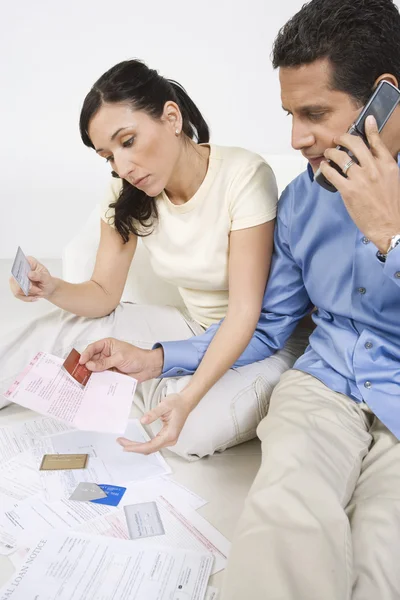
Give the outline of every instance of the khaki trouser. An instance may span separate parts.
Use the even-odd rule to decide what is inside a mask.
[[[359,404],[344,395],[332,391],[318,380],[300,371],[292,370],[285,373],[272,395],[268,415],[258,426],[258,434],[262,442],[262,464],[246,501],[244,510],[239,522],[226,572],[222,600],[398,600],[400,596],[400,444],[387,428],[373,415],[365,404]]]
[[[202,327],[174,307],[137,305],[123,302],[109,317],[94,319],[78,317],[57,309],[25,327],[0,338],[0,409],[4,404],[1,397],[18,373],[22,371],[36,353],[43,350],[64,358],[74,346],[80,352],[91,342],[110,336],[144,348],[151,348],[155,342],[186,339],[203,332]],[[271,394],[282,373],[291,367],[304,350],[308,342],[308,330],[299,330],[289,341],[284,349],[268,359],[236,369],[229,370],[201,401],[188,418],[177,444],[170,449],[189,460],[193,460],[220,451],[255,437],[257,425],[266,414]],[[168,394],[181,391],[190,379],[190,375],[176,378],[154,379],[139,385],[134,398],[135,405],[143,412],[154,407]],[[158,432],[161,422],[156,422],[152,428],[154,433]]]

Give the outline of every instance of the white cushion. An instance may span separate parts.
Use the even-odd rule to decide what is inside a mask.
[[[123,293],[122,300],[137,303],[170,305],[182,307],[183,303],[177,288],[165,282],[156,276],[150,264],[149,256],[140,239],[134,259],[130,268],[125,288]],[[68,243],[63,252],[63,278],[72,283],[79,283],[90,279],[94,266],[100,235],[100,207],[96,206],[89,218],[77,235]],[[277,180],[279,193],[300,173],[306,168],[306,160],[300,155],[264,155],[265,159],[273,169]]]

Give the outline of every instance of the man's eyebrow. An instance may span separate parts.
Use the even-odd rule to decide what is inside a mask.
[[[126,129],[128,129],[131,127],[127,126],[129,127],[124,127],[120,128],[113,133],[110,139],[110,141],[113,141],[118,134],[122,131]],[[96,148],[96,153],[99,153],[105,150],[101,148],[97,149]]]
[[[328,109],[330,108],[325,105],[317,104],[313,104],[315,105],[306,105],[299,108],[298,111],[303,113],[316,112],[324,110],[330,110]],[[285,108],[282,104],[282,109],[285,111],[290,113],[289,109]]]

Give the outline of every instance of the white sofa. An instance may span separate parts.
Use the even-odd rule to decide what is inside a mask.
[[[191,464],[165,450],[164,455],[173,471],[172,477],[210,502],[198,511],[227,537],[231,539],[247,493],[259,467],[260,461],[260,445],[257,439]],[[140,244],[135,256],[124,292],[123,299],[142,303],[180,305],[181,299],[176,289],[157,278],[151,269],[146,252]],[[84,281],[90,276],[93,268],[99,237],[99,209],[97,205],[84,226],[67,246],[63,254],[63,276],[67,281],[76,282]],[[280,191],[305,168],[305,161],[299,156],[265,156],[267,160],[274,170]],[[0,425],[4,425],[25,419],[26,409],[13,405],[1,411]],[[13,568],[11,561],[7,558],[0,556],[0,587],[11,575]],[[210,584],[221,588],[223,571],[211,578]]]

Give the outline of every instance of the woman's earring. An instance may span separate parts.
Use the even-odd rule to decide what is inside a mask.
[[[180,133],[179,129],[176,129],[175,134],[177,136],[179,136]]]

